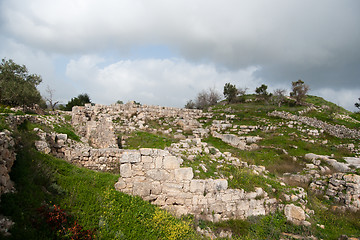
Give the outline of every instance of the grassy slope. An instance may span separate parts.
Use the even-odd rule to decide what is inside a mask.
[[[40,217],[36,210],[43,204],[50,205],[54,204],[58,205],[76,218],[77,222],[86,229],[95,229],[97,238],[102,239],[198,239],[192,229],[191,224],[188,220],[181,220],[174,217],[138,197],[134,197],[115,191],[113,186],[119,176],[107,173],[96,172],[74,166],[62,160],[38,152],[32,149],[30,144],[26,144],[18,153],[17,159],[10,176],[16,182],[17,194],[6,194],[2,196],[1,211],[5,216],[10,216],[16,223],[12,230],[12,239],[54,239],[54,235]],[[27,140],[35,137],[23,132]]]

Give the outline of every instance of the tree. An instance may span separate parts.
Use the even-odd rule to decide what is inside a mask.
[[[282,107],[280,106],[285,102],[286,98],[286,96],[285,98],[286,90],[284,89],[275,89],[273,95],[272,99],[274,103],[278,105],[278,107]]]
[[[245,102],[245,98],[246,100],[245,96],[248,89],[246,86],[245,88],[241,88],[237,89],[238,93],[238,96],[236,100],[238,102]]]
[[[220,99],[220,95],[215,89],[211,88],[207,91],[204,90],[199,93],[198,94],[194,102],[193,100],[188,101],[186,105],[185,104],[185,108],[193,109],[194,108],[200,109],[204,109],[210,106],[217,104],[217,103]]]
[[[260,87],[256,88],[256,90],[255,91],[261,101],[262,100],[267,101],[271,95],[271,94],[267,92],[267,90],[268,86],[264,84],[263,83]]]
[[[66,106],[61,108],[61,110],[70,111],[72,111],[72,108],[75,106],[83,106],[87,103],[91,103],[91,101],[89,95],[85,93],[86,94],[81,94],[76,97],[71,99],[66,105]]]
[[[238,91],[235,85],[228,83],[227,82],[224,86],[224,88],[223,93],[225,97],[229,104],[230,103],[235,102],[236,100],[237,94],[238,96]]]
[[[310,89],[308,85],[306,85],[303,81],[299,79],[298,81],[294,82],[292,82],[292,92],[290,92],[290,96],[294,98],[296,102],[296,104],[302,104],[306,97],[306,95],[309,90]]]
[[[2,59],[0,66],[0,103],[6,105],[15,106],[30,107],[41,102],[42,99],[37,87],[42,81],[41,76],[34,74],[29,74],[27,69],[25,65],[20,65],[16,64],[13,60]]]
[[[46,89],[47,95],[45,98],[46,102],[48,102],[49,105],[52,110],[53,111],[54,111],[56,106],[59,102],[60,101],[54,101],[53,97],[54,91],[55,90],[51,89],[48,85]]]
[[[190,100],[186,103],[185,108],[188,109],[195,109],[195,104],[193,100]]]
[[[359,103],[356,103],[354,104],[356,108],[357,107],[360,111],[360,97],[359,99],[358,97]]]

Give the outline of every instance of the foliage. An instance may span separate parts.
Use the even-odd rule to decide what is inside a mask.
[[[189,100],[185,106],[185,108],[192,109],[196,108],[197,109],[205,109],[216,104],[220,99],[220,95],[215,89],[211,88],[210,89],[206,91],[204,90],[199,93],[198,94],[195,100],[196,101]]]
[[[72,216],[68,214],[62,209],[58,206],[54,204],[53,206],[49,206],[43,205],[37,210],[43,218],[44,218],[46,222],[55,233],[59,237],[63,239],[82,240],[89,240],[94,239],[94,230],[84,230],[82,226],[72,219]]]
[[[120,176],[108,173],[96,172],[83,168],[76,167],[67,162],[36,151],[32,149],[33,141],[32,132],[27,130],[26,124],[19,133],[23,139],[22,148],[18,150],[17,158],[11,172],[11,178],[16,184],[17,192],[2,195],[0,210],[4,215],[11,217],[15,224],[10,231],[12,235],[11,239],[58,239],[52,227],[56,226],[65,227],[60,230],[63,239],[77,239],[74,234],[90,233],[95,230],[96,239],[199,239],[191,227],[191,222],[175,218],[166,212],[138,197],[134,197],[114,190],[114,184]],[[37,210],[43,205],[56,206],[41,214],[47,218],[43,219]],[[70,225],[63,224],[66,220]],[[50,226],[45,221],[49,222]]]
[[[40,84],[42,80],[40,76],[35,74],[29,74],[27,69],[25,65],[20,65],[16,64],[13,60],[2,59],[0,66],[0,103],[3,104],[13,106],[31,106],[35,104],[40,104],[42,99],[40,93],[36,87]]]
[[[117,99],[116,104],[124,104],[124,102],[120,100],[118,100]]]
[[[358,98],[359,102],[358,102],[354,104],[356,108],[358,108],[360,110],[360,98]]]
[[[72,98],[66,105],[61,107],[61,110],[67,111],[71,111],[74,106],[83,106],[87,103],[91,103],[91,101],[89,95],[85,93],[86,94],[81,94],[76,97]]]
[[[80,141],[80,137],[75,133],[73,127],[71,125],[67,124],[63,124],[61,125],[55,125],[54,128],[55,132],[60,133],[67,134],[67,136],[71,139],[76,141]]]
[[[190,100],[186,103],[185,108],[188,109],[195,109],[196,107],[195,102],[192,100]]]
[[[299,79],[298,81],[294,82],[292,82],[292,92],[290,92],[290,96],[294,98],[297,104],[301,105],[306,97],[306,95],[309,90],[310,89],[308,85],[306,85],[303,81]]]
[[[235,85],[228,83],[227,82],[224,86],[224,88],[223,93],[225,97],[229,104],[230,103],[231,103],[235,101],[238,94],[238,91]]]
[[[286,100],[285,93],[286,95],[286,90],[284,89],[275,89],[273,94],[272,96],[272,100],[278,107],[282,107],[281,106]]]
[[[271,95],[271,93],[268,93],[267,90],[268,86],[264,84],[260,85],[262,86],[256,88],[255,91],[257,95],[260,100],[267,101]]]

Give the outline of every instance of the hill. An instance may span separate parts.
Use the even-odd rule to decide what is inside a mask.
[[[141,105],[131,103],[106,106],[88,104],[83,107],[74,107],[72,112],[57,111],[47,115],[28,115],[5,108],[1,109],[0,130],[4,131],[2,145],[2,159],[6,159],[13,152],[18,153],[9,177],[15,184],[16,193],[11,193],[13,186],[8,178],[2,188],[1,213],[10,218],[16,223],[10,230],[12,239],[50,239],[55,238],[51,229],[59,225],[68,230],[57,233],[57,238],[70,238],[76,235],[95,235],[101,239],[196,239],[209,238],[258,239],[295,239],[299,238],[334,239],[360,236],[360,157],[360,125],[359,116],[316,96],[308,96],[304,107],[288,104],[278,107],[248,96],[248,101],[236,104],[219,104],[211,107],[205,111]],[[66,226],[49,221],[40,209],[53,213],[57,207],[71,218]],[[12,164],[6,163],[6,170],[10,170]],[[5,144],[16,139],[16,144]],[[78,230],[73,232],[74,225]]]

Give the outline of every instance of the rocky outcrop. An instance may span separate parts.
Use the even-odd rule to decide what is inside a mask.
[[[226,179],[193,179],[193,168],[181,168],[182,159],[172,155],[168,151],[155,149],[141,149],[139,150],[128,150],[123,152],[120,159],[120,174],[121,176],[115,186],[117,190],[133,195],[137,195],[178,215],[189,214],[193,214],[198,218],[214,221],[225,220],[232,218],[244,219],[250,216],[267,214],[272,210],[276,210],[276,199],[271,199],[263,189],[257,187],[255,192],[246,192],[241,189],[228,189],[228,183]]]
[[[14,150],[15,144],[10,132],[8,130],[4,130],[6,131],[0,132],[0,198],[3,193],[6,193],[14,190],[14,184],[11,180],[9,174],[16,158],[15,149]]]
[[[342,125],[333,125],[314,118],[302,116],[298,116],[284,111],[274,111],[270,113],[267,114],[270,116],[280,117],[281,118],[300,122],[316,128],[319,128],[332,135],[336,137],[341,138],[359,139],[360,137],[360,131],[354,129],[350,129]]]
[[[341,205],[346,209],[349,209],[353,211],[360,211],[360,176],[355,174],[335,173],[333,175],[327,176],[322,177],[315,180],[309,185],[309,189],[317,194],[324,195],[325,198],[334,200],[337,203]]]
[[[258,148],[258,147],[255,143],[260,140],[263,139],[257,136],[242,136],[240,137],[233,134],[221,134],[215,131],[212,132],[213,137],[215,137],[221,139],[223,142],[228,143],[228,144],[241,150],[252,150]]]

